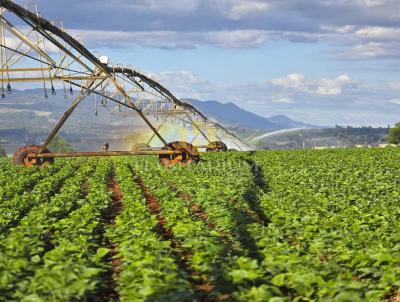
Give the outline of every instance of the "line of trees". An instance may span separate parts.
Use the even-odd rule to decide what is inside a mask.
[[[387,136],[387,141],[391,144],[393,144],[400,145],[400,123],[396,123],[394,127],[392,128],[390,128],[388,138]]]
[[[0,145],[0,157],[6,157],[7,155],[7,154],[4,148]]]
[[[55,136],[47,148],[54,152],[66,152],[73,151],[73,149],[71,145],[65,140],[58,136]]]
[[[73,149],[71,145],[65,140],[61,138],[58,136],[56,136],[49,145],[48,147],[51,151],[56,152],[64,152],[73,151]],[[7,157],[7,154],[4,148],[0,144],[0,157]]]

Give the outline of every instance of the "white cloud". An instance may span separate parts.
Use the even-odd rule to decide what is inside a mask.
[[[272,37],[274,41],[307,42],[324,42],[335,47],[344,47],[343,52],[352,47],[366,48],[365,43],[371,41],[399,41],[400,34],[399,19],[400,21],[399,0],[310,0],[306,1],[294,0],[177,0],[137,0],[133,1],[119,0],[102,1],[98,0],[86,1],[72,1],[70,5],[67,0],[59,0],[60,3],[64,3],[62,13],[69,20],[66,24],[93,29],[90,33],[100,36],[104,34],[105,38],[101,45],[108,46],[134,44],[150,47],[169,48],[192,48],[198,45],[213,45],[226,48],[251,48],[263,46]],[[56,9],[49,1],[41,1],[42,6],[53,14]],[[99,39],[87,37],[89,41],[100,43]],[[79,18],[75,11],[80,11],[86,18]],[[377,56],[364,55],[360,58],[366,59]]]
[[[176,82],[178,83],[191,85],[198,84],[202,82],[197,75],[190,71],[185,70],[182,70],[178,71],[164,71],[157,75],[161,82]]]
[[[106,46],[120,47],[122,45],[140,45],[145,47],[160,48],[194,48],[199,45],[211,45],[222,48],[252,48],[260,46],[264,44],[268,41],[268,32],[261,30],[242,30],[222,31],[200,32],[155,31],[137,32],[113,31],[85,30],[74,30],[73,33],[83,35],[91,47]]]
[[[387,103],[398,105],[400,105],[400,98],[396,98],[398,99],[392,99],[387,101]]]
[[[167,15],[169,14],[174,15],[183,15],[195,12],[199,6],[199,0],[176,0],[172,1],[158,0],[146,0],[144,1],[120,1],[119,5],[129,10],[147,13],[151,12],[160,13]]]
[[[391,43],[371,42],[367,42],[369,43],[359,44],[354,46],[347,49],[343,49],[340,53],[339,57],[352,60],[369,59],[379,58],[386,57],[396,57],[400,56],[400,51],[398,43]]]
[[[254,14],[259,14],[265,12],[270,9],[271,5],[265,0],[212,0],[212,5],[216,7],[222,15],[228,18],[228,19],[237,20],[243,19],[250,16]]]
[[[303,74],[299,74],[293,73],[295,74],[290,74],[285,77],[279,78],[274,79],[270,81],[273,85],[277,86],[281,86],[287,88],[292,88],[300,90],[303,90],[305,87],[304,83],[305,81],[305,77]]]
[[[399,91],[400,89],[400,81],[391,81],[389,82],[388,82],[387,86],[389,89]]]
[[[165,71],[155,76],[158,81],[167,87],[175,94],[180,97],[191,97],[195,98],[202,99],[209,93],[214,91],[215,89],[210,82],[202,80],[194,73],[190,71],[186,70],[180,70],[176,71]]]
[[[367,26],[360,29],[355,32],[355,35],[362,38],[375,41],[378,40],[387,40],[391,41],[400,39],[400,28],[386,27],[371,26]]]
[[[279,98],[275,99],[272,101],[273,103],[282,104],[292,104],[296,103],[292,98],[288,97],[283,97],[285,98]]]
[[[268,39],[268,35],[265,31],[253,30],[237,30],[235,31],[230,31],[210,32],[205,35],[206,41],[217,46],[227,48],[251,48],[256,47],[262,45],[266,43]]]
[[[293,73],[295,74],[290,74],[285,77],[273,79],[270,82],[272,85],[295,90],[312,94],[321,95],[341,95],[344,87],[352,83],[352,81],[349,76],[345,74],[341,75],[336,78],[332,79],[308,79],[302,74]]]
[[[395,1],[391,0],[353,0],[354,2],[362,4],[368,7],[372,7],[386,5],[386,4],[395,3],[396,0]]]
[[[320,28],[322,30],[328,32],[340,33],[341,34],[352,33],[357,28],[353,25],[347,25],[339,26],[325,25],[321,25]]]
[[[331,6],[340,5],[341,5],[364,6],[368,8],[372,7],[383,6],[397,3],[397,0],[322,0],[323,3]]]
[[[334,26],[324,25],[319,28],[330,36],[330,40],[334,42],[337,45],[343,45],[339,49],[335,49],[333,52],[335,58],[347,60],[362,60],[400,57],[400,27],[365,26],[346,25],[344,26]],[[324,36],[320,35],[319,40],[327,40],[328,36]]]

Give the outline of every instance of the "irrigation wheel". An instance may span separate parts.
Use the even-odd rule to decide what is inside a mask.
[[[159,158],[161,164],[168,167],[178,164],[182,166],[187,166],[193,163],[198,163],[200,159],[199,153],[196,147],[189,143],[181,141],[176,141],[168,144],[162,149],[167,150],[174,150],[181,151],[183,154],[175,155],[160,155]]]
[[[143,143],[139,143],[134,145],[131,147],[131,152],[136,152],[140,150],[140,149],[144,149],[151,148],[151,146],[147,144]]]
[[[27,167],[36,166],[34,165],[43,167],[54,163],[54,158],[29,158],[28,155],[31,154],[36,154],[41,150],[42,146],[34,145],[27,145],[25,146],[20,148],[14,153],[13,160],[14,165],[19,166],[25,166]],[[45,148],[42,153],[51,153],[49,149]]]
[[[226,152],[228,149],[225,143],[224,143],[220,141],[214,141],[209,143],[206,149],[206,152]]]

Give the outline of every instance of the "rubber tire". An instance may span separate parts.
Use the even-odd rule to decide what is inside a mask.
[[[220,141],[214,141],[209,143],[206,149],[206,152],[226,152],[228,149],[225,143],[224,143]]]
[[[167,167],[173,166],[178,164],[182,166],[187,166],[198,163],[200,160],[200,156],[198,151],[196,147],[189,143],[181,141],[176,141],[168,144],[162,149],[167,150],[175,150],[184,152],[182,155],[160,155],[159,158],[161,164]]]
[[[29,167],[34,165],[43,166],[54,163],[54,158],[49,158],[37,159],[37,163],[32,163],[28,161],[28,154],[33,153],[38,153],[42,147],[43,146],[31,145],[31,144],[20,148],[14,153],[13,160],[13,164],[17,166],[25,166]],[[45,148],[42,153],[50,153],[50,149]]]

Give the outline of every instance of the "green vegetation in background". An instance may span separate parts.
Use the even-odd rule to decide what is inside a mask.
[[[390,129],[389,134],[387,138],[388,142],[392,144],[400,145],[400,123],[397,123],[394,127]]]
[[[58,136],[55,136],[47,148],[53,152],[66,152],[73,151],[73,149],[71,145],[65,140]]]
[[[6,157],[7,155],[5,150],[0,144],[0,157]]]
[[[268,136],[255,143],[258,150],[275,149],[298,149],[318,147],[328,147],[332,146],[341,147],[349,147],[359,145],[377,146],[377,145],[386,143],[386,138],[389,133],[389,128],[353,127],[350,126],[346,127],[337,126],[336,128],[306,129],[301,129],[293,131],[283,132]]]

